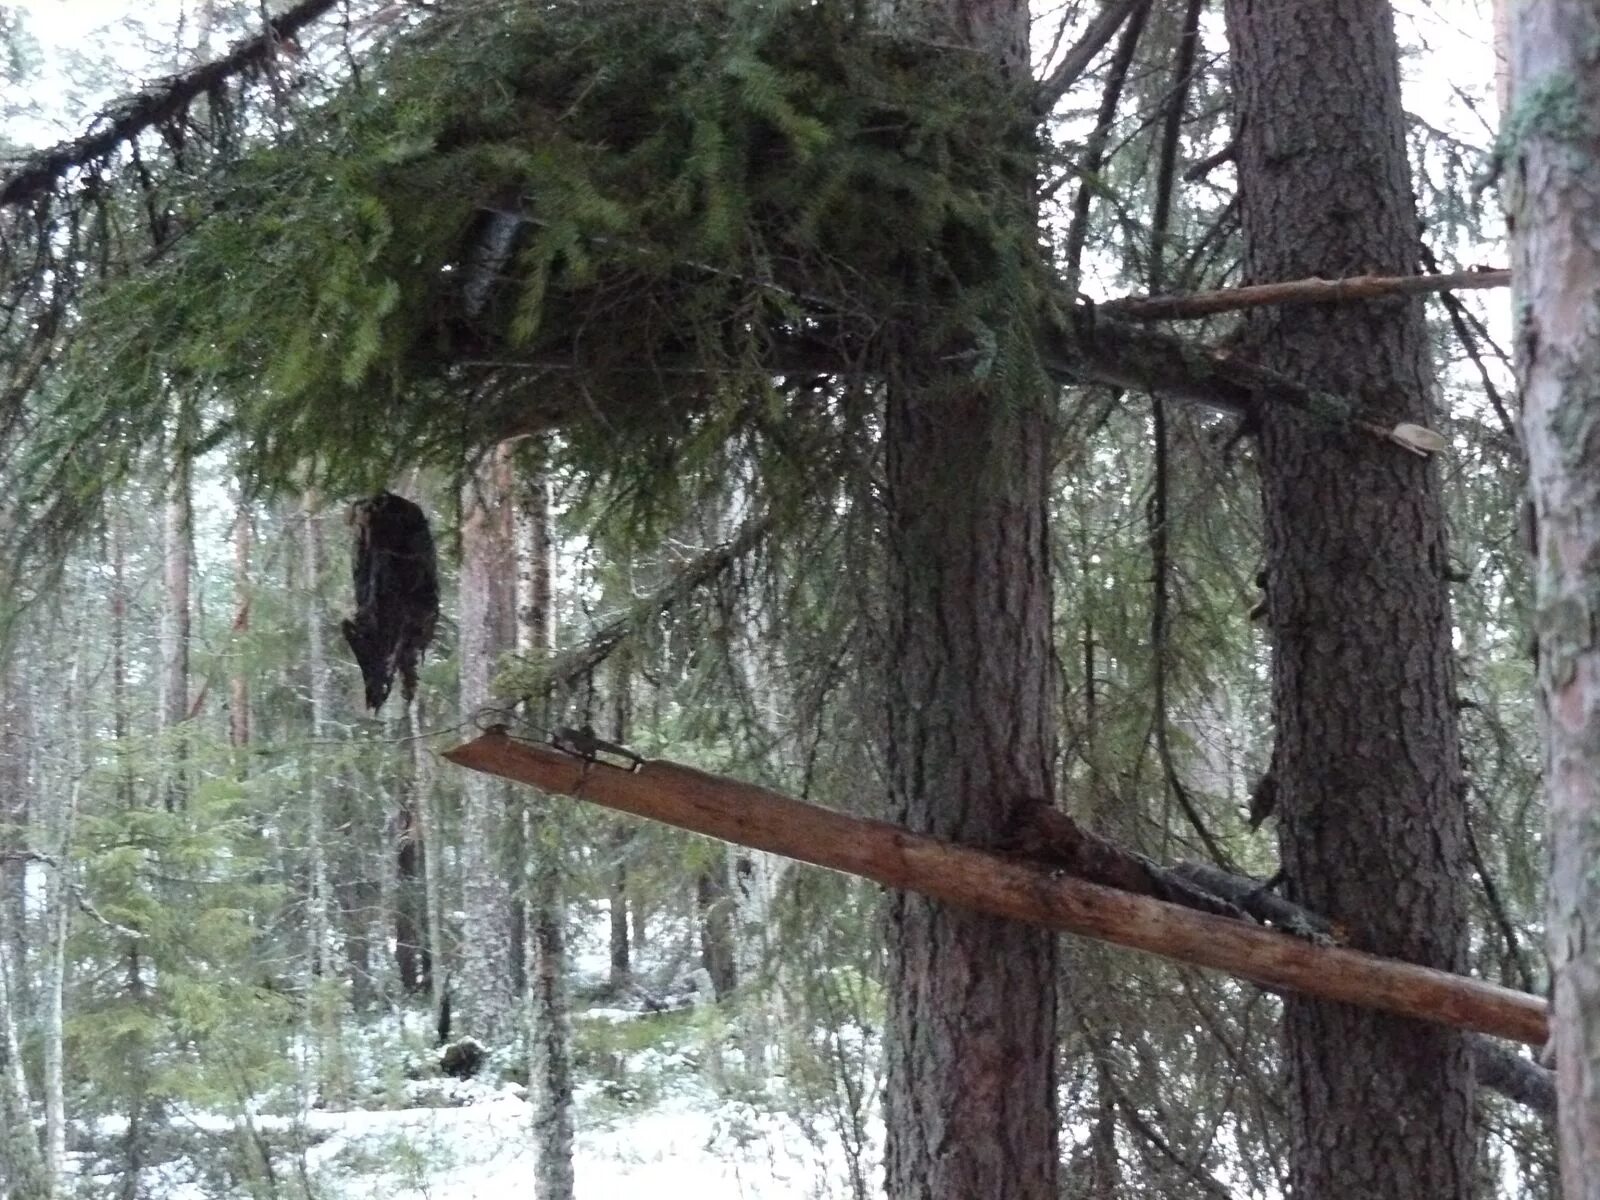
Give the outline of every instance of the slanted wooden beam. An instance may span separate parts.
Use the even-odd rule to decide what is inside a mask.
[[[444,754],[459,765],[714,837],[920,893],[953,904],[1118,944],[1330,1001],[1349,1003],[1541,1046],[1547,1039],[1547,1005],[1542,998],[1473,979],[1338,947],[1322,946],[1241,920],[1216,916],[1067,877],[1039,864],[917,834],[887,822],[865,819],[799,801],[768,790],[665,761],[651,761],[634,771],[595,762],[493,731]]]
[[[1512,273],[1507,269],[1479,269],[1445,275],[1383,276],[1362,276],[1334,279],[1314,278],[1245,286],[1184,295],[1136,296],[1108,300],[1100,306],[1103,311],[1134,320],[1195,319],[1227,312],[1274,305],[1329,304],[1394,296],[1509,287]]]

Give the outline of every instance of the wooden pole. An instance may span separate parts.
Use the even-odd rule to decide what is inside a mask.
[[[1354,1004],[1542,1046],[1547,1038],[1547,1005],[1542,998],[1477,980],[1343,948],[1322,946],[1240,920],[1200,912],[1061,875],[1046,866],[909,832],[901,827],[811,805],[765,789],[664,761],[649,761],[633,772],[492,732],[444,753],[458,765],[743,845],[873,880],[886,886],[914,890],[943,901],[1121,945],[1331,1001]]]
[[[1512,273],[1505,269],[1481,269],[1446,275],[1425,275],[1390,277],[1362,276],[1337,279],[1315,278],[1239,287],[1186,295],[1141,296],[1113,299],[1098,306],[1105,312],[1135,320],[1194,319],[1226,312],[1273,305],[1321,304],[1448,291],[1508,287]]]

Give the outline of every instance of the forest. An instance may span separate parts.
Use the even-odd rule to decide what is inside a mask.
[[[677,1197],[765,1200],[1595,1200],[1600,1197],[1600,365],[1600,8],[1580,0],[29,0],[0,6],[0,1200],[270,1200]]]

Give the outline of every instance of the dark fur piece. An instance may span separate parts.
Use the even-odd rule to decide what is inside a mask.
[[[403,696],[408,703],[416,692],[417,666],[434,635],[439,609],[436,555],[428,521],[416,503],[384,491],[352,506],[350,520],[356,531],[353,571],[357,608],[354,618],[343,621],[342,629],[364,677],[366,706],[376,713],[389,695],[396,673],[401,676]]]

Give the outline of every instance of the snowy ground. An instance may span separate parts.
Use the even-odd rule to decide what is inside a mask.
[[[709,1087],[686,1079],[653,1104],[621,1111],[593,1083],[582,1086],[577,1102],[576,1189],[579,1200],[615,1200],[635,1196],[705,1200],[828,1200],[849,1195],[843,1152],[822,1124],[808,1133],[792,1119],[767,1107],[717,1098]],[[532,1195],[535,1158],[529,1146],[529,1108],[518,1085],[432,1080],[407,1085],[419,1106],[253,1117],[254,1128],[277,1136],[300,1130],[310,1144],[301,1155],[280,1155],[273,1164],[284,1194],[360,1200],[495,1200]],[[230,1193],[214,1179],[202,1180],[193,1162],[183,1159],[152,1170],[148,1192],[165,1200],[212,1200]],[[219,1115],[191,1111],[177,1118],[180,1125],[218,1135],[218,1146],[235,1122]],[[81,1182],[91,1194],[112,1194],[119,1180],[104,1176]],[[120,1121],[97,1122],[101,1136],[116,1137]]]
[[[802,1121],[789,1114],[783,1079],[739,1079],[742,1063],[737,1041],[711,1010],[654,1018],[624,1008],[597,1007],[576,1013],[580,1044],[589,1029],[591,1058],[604,1058],[605,1070],[579,1071],[574,1107],[576,1193],[579,1200],[622,1200],[639,1195],[669,1200],[843,1200],[851,1194],[844,1146],[824,1114]],[[252,1100],[250,1126],[273,1141],[274,1194],[332,1200],[494,1200],[532,1196],[535,1158],[530,1146],[530,1110],[520,1085],[483,1079],[398,1079],[397,1063],[422,1061],[429,1040],[428,1014],[415,1011],[351,1031],[346,1046],[363,1101],[340,1110],[296,1103],[281,1094]],[[201,1149],[148,1171],[146,1193],[164,1200],[219,1200],[250,1194],[219,1175],[240,1124],[233,1115],[189,1110],[172,1119]],[[585,929],[575,938],[574,983],[580,987],[603,980],[607,962],[597,935]],[[82,1195],[113,1195],[121,1181],[74,1155]],[[124,1130],[121,1118],[100,1118],[89,1131],[104,1155]],[[879,1180],[875,1145],[863,1173],[872,1182]],[[881,1146],[881,1129],[874,1124],[871,1137]]]
[[[748,1117],[701,1107],[685,1097],[607,1128],[579,1129],[575,1167],[579,1200],[611,1200],[628,1196],[693,1197],[697,1200],[806,1200],[843,1194],[843,1180],[796,1129],[780,1117],[752,1123]],[[329,1193],[361,1200],[491,1200],[532,1195],[534,1159],[528,1148],[528,1108],[510,1088],[461,1108],[311,1115],[310,1128],[331,1130],[332,1136],[308,1152],[308,1164]]]

